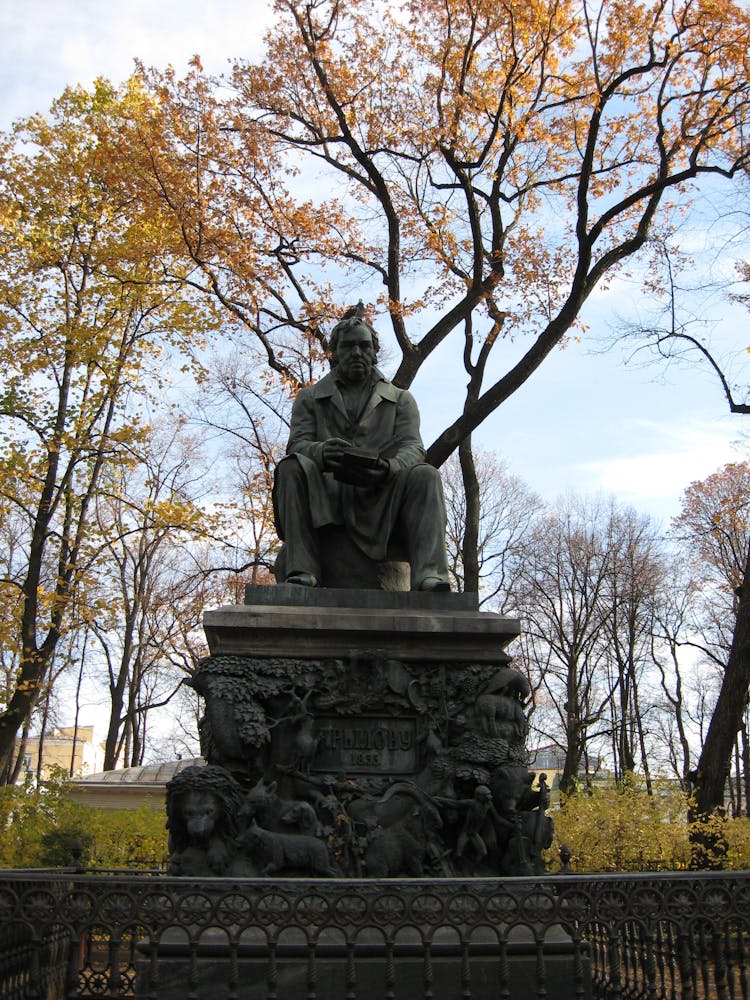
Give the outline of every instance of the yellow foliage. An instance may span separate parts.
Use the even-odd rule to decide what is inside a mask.
[[[597,872],[676,871],[689,869],[691,856],[690,832],[700,832],[723,840],[728,846],[728,853],[722,864],[723,868],[740,869],[750,867],[750,819],[726,820],[716,815],[699,826],[688,824],[688,797],[673,782],[655,781],[652,795],[648,794],[643,784],[632,779],[618,786],[598,787],[589,792],[580,791],[563,799],[558,810],[552,813],[555,826],[555,842],[549,853],[550,869],[557,870],[560,845],[566,845],[571,851],[571,868],[580,873]]]
[[[83,846],[82,865],[95,868],[128,868],[135,869],[164,867],[167,857],[167,837],[164,812],[146,807],[117,811],[91,808],[74,803],[69,799],[67,782],[58,776],[37,789],[29,782],[20,786],[0,787],[0,829],[4,830],[0,843],[0,868],[43,868],[71,865],[71,844],[77,838]]]
[[[94,612],[88,604],[102,546],[93,512],[110,468],[131,471],[136,453],[147,445],[148,429],[144,417],[168,406],[165,371],[180,354],[196,371],[206,332],[217,328],[218,307],[205,297],[177,287],[175,277],[189,270],[172,215],[135,191],[142,129],[152,108],[136,78],[118,89],[99,79],[91,91],[69,87],[53,105],[48,116],[38,115],[17,122],[9,134],[0,134],[0,525],[2,576],[13,581],[17,597],[3,602],[0,617],[2,648],[17,669],[0,698],[7,705],[13,698],[13,715],[0,714],[0,760],[9,760],[17,721],[28,715],[41,691],[61,637]],[[154,521],[195,523],[197,515],[186,503],[175,501],[154,512]]]
[[[619,787],[597,788],[590,793],[581,791],[565,798],[553,816],[555,827],[555,855],[563,843],[571,850],[571,866],[578,872],[612,872],[681,869],[687,869],[690,857],[687,829],[686,801],[681,794],[660,787],[658,796],[649,796],[632,783]]]
[[[746,817],[729,819],[726,824],[725,833],[728,844],[728,851],[726,867],[732,870],[750,870],[750,818]]]

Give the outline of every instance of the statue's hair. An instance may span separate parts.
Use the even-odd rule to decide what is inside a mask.
[[[357,315],[352,316],[347,316],[338,322],[331,331],[329,339],[329,350],[331,357],[333,366],[335,367],[338,342],[342,333],[361,327],[365,329],[371,335],[374,351],[376,358],[379,351],[379,339],[376,331],[365,319]]]
[[[243,799],[241,787],[228,771],[223,768],[212,765],[199,766],[193,765],[179,772],[167,783],[167,827],[170,831],[170,839],[174,841],[173,851],[186,847],[185,827],[182,815],[182,801],[188,792],[198,792],[212,794],[222,807],[222,832],[225,838],[233,838],[237,832],[237,819]]]

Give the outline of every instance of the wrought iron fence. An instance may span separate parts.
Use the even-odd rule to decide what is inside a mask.
[[[155,1000],[370,1000],[418,1000],[511,1000],[532,998],[690,1000],[748,998],[747,952],[750,929],[750,873],[662,874],[615,876],[562,876],[531,879],[414,879],[410,880],[186,879],[157,875],[0,872],[0,996],[8,1000],[139,997]]]

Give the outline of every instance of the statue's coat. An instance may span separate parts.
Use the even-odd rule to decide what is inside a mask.
[[[291,432],[284,461],[298,460],[305,474],[313,523],[315,529],[332,524],[345,525],[349,535],[361,551],[377,561],[385,558],[389,539],[395,526],[405,486],[405,477],[397,474],[425,462],[425,453],[419,430],[419,412],[412,394],[389,383],[378,369],[374,369],[375,382],[360,418],[354,422],[348,414],[334,375],[330,373],[315,384],[300,391],[294,403],[291,421]],[[336,481],[331,472],[323,472],[322,457],[323,442],[331,438],[342,438],[349,441],[353,448],[375,454],[388,461],[389,471],[386,483],[373,489],[358,488]],[[277,527],[282,538],[280,520],[277,516]]]

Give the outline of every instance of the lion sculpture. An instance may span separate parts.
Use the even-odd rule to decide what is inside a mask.
[[[246,860],[237,856],[235,842],[239,832],[237,822],[243,795],[240,785],[224,768],[208,765],[187,767],[167,783],[167,828],[169,832],[169,874],[191,876],[254,875],[255,871],[248,871]]]

